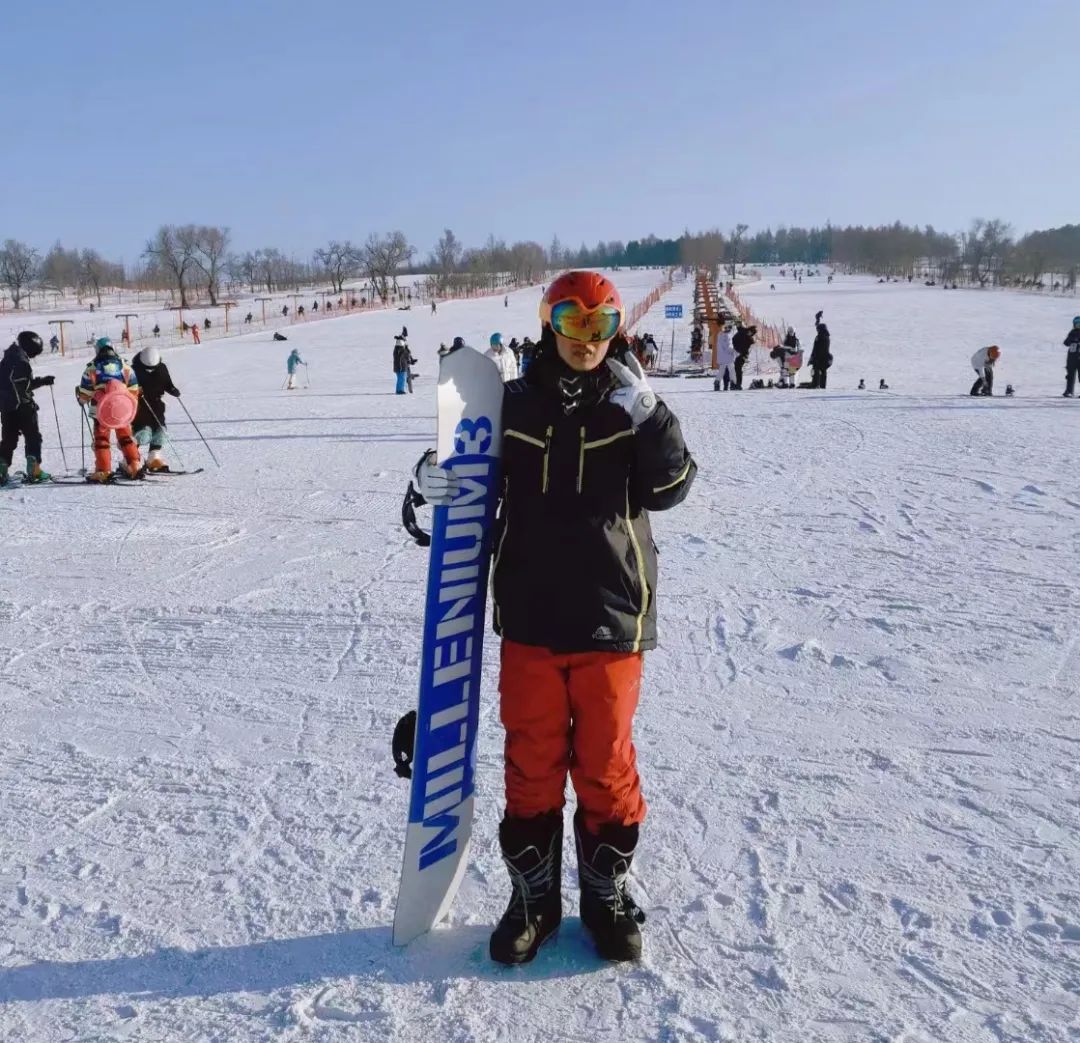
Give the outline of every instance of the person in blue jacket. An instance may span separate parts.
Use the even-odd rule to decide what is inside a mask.
[[[300,365],[306,366],[308,365],[301,357],[297,348],[294,348],[288,357],[287,362],[288,377],[287,388],[289,390],[295,389],[295,382],[297,370]]]

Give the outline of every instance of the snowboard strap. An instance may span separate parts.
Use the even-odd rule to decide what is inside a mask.
[[[426,501],[410,481],[402,506],[402,523],[407,532],[420,547],[430,547],[431,539],[430,534],[421,529],[416,518],[415,507],[426,505]]]
[[[392,750],[395,763],[395,773],[400,777],[408,779],[412,777],[412,771],[411,767],[414,752],[417,716],[417,710],[411,710],[400,718],[395,727],[392,742]]]

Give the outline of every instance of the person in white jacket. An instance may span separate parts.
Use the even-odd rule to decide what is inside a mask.
[[[992,396],[993,390],[994,366],[1001,354],[999,346],[992,345],[980,349],[973,354],[971,361],[977,377],[970,391],[970,396]]]
[[[499,369],[504,383],[519,378],[518,362],[514,353],[503,345],[501,333],[493,333],[490,338],[490,348],[485,354],[495,362]]]
[[[725,325],[718,334],[717,338],[716,347],[718,374],[722,377],[723,390],[726,391],[736,384],[734,369],[735,355],[729,328]]]

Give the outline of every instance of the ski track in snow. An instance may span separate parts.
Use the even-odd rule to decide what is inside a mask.
[[[948,293],[843,277],[827,288],[823,278],[769,292],[768,280],[745,289],[747,301],[770,320],[825,311],[835,340],[831,390],[713,394],[710,381],[655,380],[678,414],[702,470],[687,504],[654,520],[660,552],[661,649],[649,655],[636,739],[650,813],[633,879],[649,918],[641,966],[602,966],[582,935],[568,849],[563,929],[531,966],[509,972],[488,962],[487,937],[509,893],[494,837],[500,812],[502,741],[495,702],[496,644],[488,646],[472,862],[448,924],[402,951],[389,944],[408,790],[393,774],[388,744],[396,718],[414,702],[426,556],[399,530],[400,501],[411,465],[435,435],[431,389],[439,340],[532,333],[539,289],[423,311],[344,318],[289,332],[311,365],[311,390],[281,393],[285,351],[259,336],[167,352],[170,367],[226,468],[131,488],[63,488],[0,492],[6,555],[0,582],[0,793],[0,1040],[585,1040],[1059,1043],[1080,1039],[1079,592],[1076,583],[1080,407],[1059,400],[1060,343],[1072,305],[1007,293]],[[999,381],[1020,387],[1018,399],[968,400],[967,359],[991,328],[1005,350]],[[388,395],[391,334],[406,320],[421,374],[414,397]],[[170,406],[172,433],[189,467],[205,456],[194,432]],[[628,301],[646,295],[658,272],[619,273]],[[41,367],[74,384],[79,365],[42,360]],[[80,418],[61,417],[70,460]],[[891,392],[853,391],[885,375]],[[682,283],[660,303],[690,302]],[[643,325],[671,335],[658,310]]]

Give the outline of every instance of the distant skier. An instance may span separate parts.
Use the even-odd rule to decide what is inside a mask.
[[[736,357],[729,328],[725,325],[718,334],[716,343],[717,355],[717,365],[722,384],[722,388],[725,392],[737,385],[738,381],[735,372],[735,365]]]
[[[32,483],[48,481],[52,477],[41,468],[42,440],[38,420],[38,407],[34,399],[34,389],[54,384],[53,375],[34,378],[30,361],[44,351],[43,339],[34,331],[21,331],[0,359],[0,485],[7,484],[15,450],[22,436],[26,456],[25,481]]]
[[[113,430],[124,459],[123,472],[131,479],[142,477],[140,455],[130,425],[113,428],[106,427],[97,417],[98,403],[110,389],[109,385],[119,382],[137,402],[140,391],[134,371],[118,356],[108,336],[97,339],[95,357],[86,368],[76,394],[81,404],[86,407],[93,422],[93,434],[95,461],[95,471],[88,476],[89,481],[104,483],[112,480],[111,437]]]
[[[433,315],[437,314],[437,302],[433,299],[431,302],[431,314]]]
[[[201,344],[201,337],[198,325],[195,323],[191,323],[190,329],[194,344],[197,345]]]
[[[133,424],[134,436],[139,448],[150,447],[146,465],[147,471],[168,471],[169,467],[163,457],[163,452],[167,431],[165,423],[166,413],[164,394],[179,398],[181,393],[173,382],[167,366],[162,362],[160,352],[156,347],[150,346],[139,352],[132,360],[132,367],[141,391],[138,407]]]
[[[204,320],[203,326],[205,330],[210,330],[212,325],[211,320],[208,316]]]
[[[54,333],[50,338],[49,342],[50,348],[50,353],[58,353],[60,346],[60,342],[58,336]]]
[[[521,378],[525,376],[529,368],[535,357],[537,346],[529,336],[525,336],[522,342],[521,349],[519,366]]]
[[[999,346],[991,345],[975,352],[971,359],[971,363],[977,375],[969,393],[972,396],[993,396],[994,365],[1001,355]]]
[[[504,346],[501,333],[493,333],[489,341],[489,350],[484,354],[495,362],[505,383],[519,378],[519,370],[518,363],[514,353]]]
[[[654,370],[659,360],[659,350],[655,339],[651,333],[643,336],[644,365],[647,370]]]
[[[625,312],[616,287],[597,272],[567,272],[552,282],[541,304],[542,336],[526,378],[508,384],[502,407],[502,481],[492,582],[495,630],[501,637],[500,714],[505,730],[505,811],[498,840],[512,885],[511,899],[489,942],[490,956],[502,964],[527,963],[558,927],[562,914],[561,883],[565,794],[568,775],[578,797],[574,818],[582,924],[605,960],[634,960],[642,955],[640,925],[645,919],[630,893],[628,877],[646,812],[631,733],[642,680],[643,652],[655,647],[657,561],[648,512],[674,507],[685,498],[697,471],[674,414],[651,390],[622,333]],[[414,470],[420,493],[432,505],[450,505],[461,483],[428,452]]]
[[[294,347],[287,358],[287,366],[288,378],[286,386],[287,391],[295,389],[295,384],[298,367],[302,365],[306,367],[308,365],[301,357],[297,348]]]
[[[1067,347],[1066,366],[1067,383],[1064,397],[1073,397],[1076,380],[1080,372],[1080,315],[1073,318],[1072,327],[1063,344]]]
[[[815,324],[816,334],[810,356],[809,363],[812,369],[812,387],[822,389],[827,388],[827,371],[832,362],[832,356],[830,352],[831,338],[827,325],[821,321],[823,312],[819,311],[815,316]]]
[[[155,323],[152,331],[154,338],[159,337],[161,332],[159,324]]]
[[[771,351],[770,356],[779,362],[780,370],[780,377],[777,387],[784,388],[794,386],[795,375],[802,364],[800,342],[793,327],[788,326],[783,342]]]
[[[396,376],[395,394],[406,395],[410,374],[410,366],[416,363],[416,359],[412,357],[411,352],[404,338],[400,334],[394,337],[393,362],[393,370]]]
[[[738,390],[743,390],[743,372],[756,336],[757,330],[756,326],[747,326],[741,321],[736,322],[736,331],[732,339],[732,344],[735,354],[735,361],[734,365],[736,381],[734,386]]]

